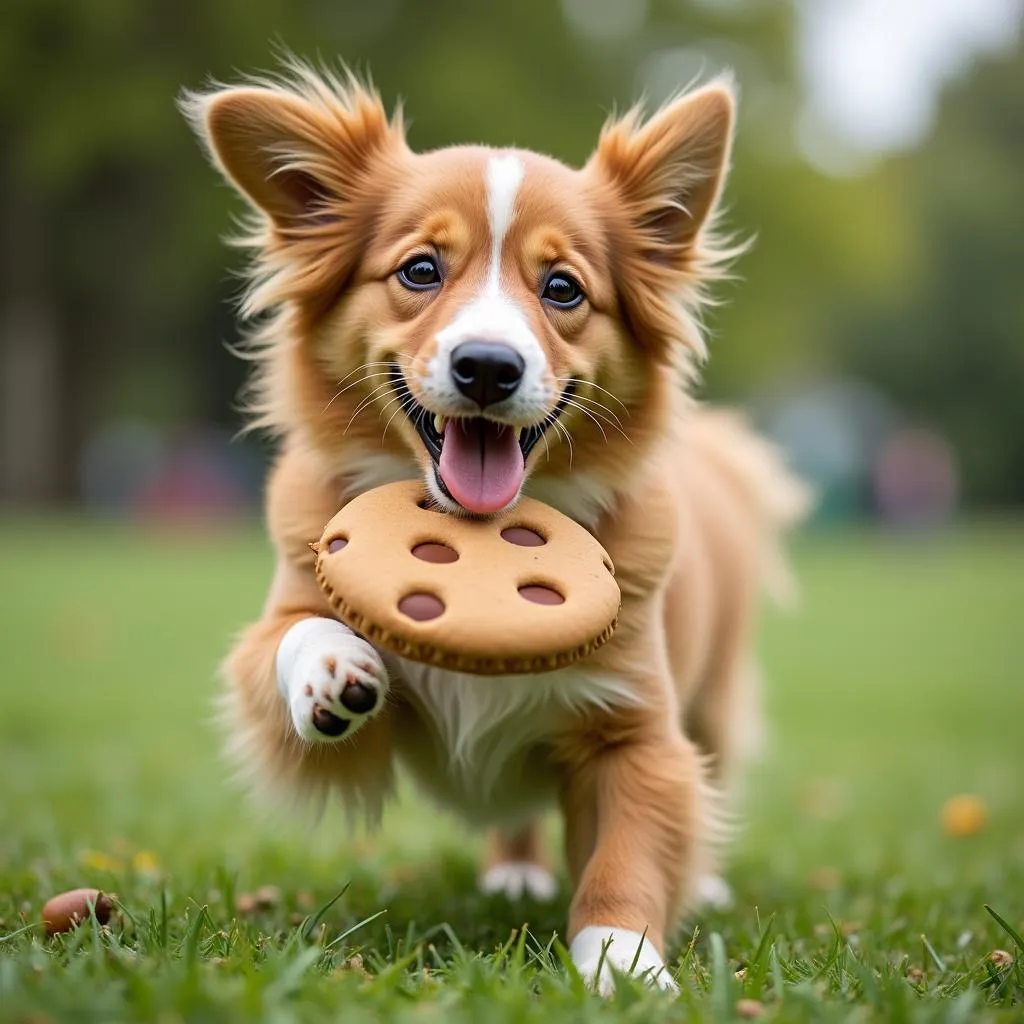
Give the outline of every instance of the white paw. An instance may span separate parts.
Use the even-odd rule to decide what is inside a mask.
[[[518,900],[525,895],[536,900],[546,902],[554,899],[557,893],[557,884],[553,875],[545,868],[529,862],[504,862],[492,866],[479,880],[479,887],[482,892],[488,894],[502,894],[511,900]]]
[[[605,926],[587,926],[580,931],[571,944],[570,951],[573,961],[585,981],[603,996],[611,996],[615,988],[615,973],[642,977],[649,983],[667,991],[678,992],[678,987],[652,943],[642,934],[631,930]]]
[[[296,733],[307,742],[334,742],[351,737],[363,724],[382,710],[389,685],[386,671],[377,651],[340,622],[319,618],[309,618],[298,623],[286,633],[278,649],[277,662],[279,689],[288,706]]]
[[[719,875],[703,875],[698,878],[696,888],[696,899],[698,906],[710,908],[716,910],[728,910],[733,906],[734,898],[731,888],[725,880]]]

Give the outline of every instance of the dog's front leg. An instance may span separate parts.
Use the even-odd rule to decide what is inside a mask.
[[[287,787],[294,794],[313,797],[329,788],[337,788],[352,806],[362,806],[375,814],[392,786],[391,722],[385,706],[390,683],[378,652],[339,621],[293,608],[273,608],[244,632],[226,661],[224,671],[229,690],[223,711],[231,748],[246,774],[268,783],[273,792]]]
[[[349,740],[383,710],[390,683],[378,650],[334,617],[314,578],[307,551],[302,562],[280,556],[262,619],[243,633],[226,664],[228,678],[236,694],[244,701],[273,705],[279,701],[285,709],[294,735],[306,744],[330,744]]]
[[[630,721],[617,720],[590,726],[578,735],[567,769],[562,805],[566,818],[566,837],[569,866],[577,886],[570,910],[568,933],[572,958],[583,976],[606,995],[614,989],[614,971],[643,975],[663,988],[677,988],[662,959],[666,934],[696,877],[703,824],[701,765],[698,753],[668,716],[630,712]]]
[[[225,662],[224,673],[228,687],[224,716],[232,748],[248,774],[267,780],[275,790],[289,783],[293,791],[314,794],[332,786],[353,802],[375,810],[392,785],[391,716],[386,712],[390,683],[381,658],[375,648],[333,617],[332,609],[316,581],[309,539],[318,537],[339,501],[301,454],[288,453],[277,464],[268,485],[268,521],[277,552],[276,569],[261,618],[242,633]]]

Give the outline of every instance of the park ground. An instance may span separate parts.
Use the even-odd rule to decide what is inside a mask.
[[[737,905],[695,917],[676,935],[668,956],[683,988],[678,1000],[630,982],[608,1003],[590,995],[564,963],[559,941],[567,903],[515,905],[474,892],[476,838],[406,789],[378,834],[352,829],[333,808],[320,824],[257,813],[227,776],[211,715],[215,666],[232,633],[259,609],[271,559],[257,527],[173,533],[67,520],[5,520],[0,532],[0,1021],[414,1021],[422,1022],[727,1021],[755,1014],[772,1021],[1024,1021],[1024,754],[1024,523],[973,524],[928,537],[865,531],[811,533],[795,546],[805,601],[795,614],[768,613],[763,638],[769,732],[766,750],[750,776],[729,870]],[[117,894],[119,908],[106,929],[89,923],[70,936],[47,940],[37,922],[46,897],[84,884]],[[960,794],[977,796],[987,815],[969,835],[951,835],[941,816],[946,801]]]

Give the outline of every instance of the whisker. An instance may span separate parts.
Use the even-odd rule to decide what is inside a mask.
[[[405,400],[398,397],[400,396],[396,396],[388,401],[380,411],[380,416],[382,417],[397,403],[399,403],[398,407],[395,411],[395,415],[402,410],[402,402]],[[382,434],[382,444],[384,439],[384,433],[386,433],[386,426],[385,430]]]
[[[584,402],[605,414],[610,418],[619,429],[622,429],[622,423],[618,416],[609,408],[604,404],[597,400],[588,396],[584,396],[577,393],[571,397],[573,401]]]
[[[341,388],[339,393],[343,393],[352,387],[356,386],[363,381],[382,376],[391,376],[391,370],[385,369],[365,374]]]
[[[580,411],[595,423],[601,433],[605,443],[608,443],[608,438],[603,426],[596,416],[590,411],[572,400],[568,400],[565,405]]]
[[[571,377],[569,378],[555,378],[558,382],[566,384],[574,383],[578,385],[589,387],[601,392],[607,395],[621,407],[626,415],[629,416],[629,410],[626,406],[616,395],[604,388],[591,381]]]
[[[572,467],[574,451],[573,447],[572,438],[570,433],[563,423],[559,422],[556,418],[552,425],[557,432],[565,437],[567,443],[569,448],[569,465],[570,471]]]
[[[369,369],[373,367],[384,367],[385,371],[392,365],[390,362],[377,360],[378,361],[368,361],[353,369],[337,382],[335,386],[340,387],[354,375],[363,370]]]
[[[601,432],[606,444],[608,440],[607,434],[598,419],[603,420],[605,424],[619,433],[627,443],[633,444],[633,440],[624,430],[612,413],[613,420],[599,412],[579,405],[574,401],[566,402],[586,415],[595,422]]]
[[[546,427],[542,431],[541,438],[544,442],[545,448],[545,461],[550,462],[550,448],[547,436],[547,431]]]
[[[386,391],[391,385],[389,381],[379,385],[368,395],[363,398],[357,406],[345,427],[343,433],[346,433],[358,415],[372,404],[382,392]]]
[[[352,376],[361,370],[376,366],[383,367],[391,366],[389,362],[380,360],[370,361],[364,363],[352,370],[340,380],[335,383],[338,387]]]
[[[376,367],[380,367],[385,368],[379,373],[387,373],[392,369],[395,362],[404,360],[406,366],[411,366],[415,359],[415,357],[400,353],[396,353],[393,360],[380,360],[368,361],[353,369],[337,382],[335,386],[340,387],[354,375],[361,371]],[[378,373],[369,375],[369,376],[381,375]]]
[[[386,376],[390,377],[389,371],[378,371],[378,372],[367,374],[350,383],[335,393],[322,411],[321,415],[325,414],[336,399],[353,387],[366,382],[375,377]]]
[[[407,412],[409,408],[415,404],[415,400],[410,394],[394,412],[388,420],[382,433],[381,442],[383,447],[388,428],[396,416],[403,412]],[[389,402],[384,411],[392,404]]]

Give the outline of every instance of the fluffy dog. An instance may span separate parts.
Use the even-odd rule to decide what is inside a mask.
[[[226,662],[228,723],[234,754],[266,786],[306,794],[337,792],[349,807],[379,815],[400,764],[428,795],[491,833],[481,881],[485,889],[550,897],[556,885],[542,858],[538,818],[553,803],[561,807],[572,896],[567,934],[575,964],[604,992],[630,967],[665,987],[674,985],[661,957],[675,916],[701,896],[728,893],[713,872],[722,801],[757,721],[752,629],[760,591],[783,568],[779,536],[803,512],[807,497],[770,448],[730,412],[701,407],[687,393],[704,348],[698,321],[706,290],[736,254],[713,229],[729,158],[735,108],[731,83],[724,79],[677,97],[646,121],[637,109],[606,125],[588,162],[579,170],[534,152],[466,145],[415,154],[375,93],[356,80],[294,64],[284,76],[188,95],[185,108],[217,167],[252,206],[250,229],[242,241],[254,256],[243,314],[256,319],[251,423],[276,435],[280,448],[267,489],[267,521],[278,559],[262,616],[241,636]],[[533,677],[477,678],[387,657],[334,618],[316,583],[309,544],[350,497],[387,481],[422,477],[439,509],[483,517],[531,494],[590,528],[612,556],[622,593],[621,623],[609,644],[570,669]]]

